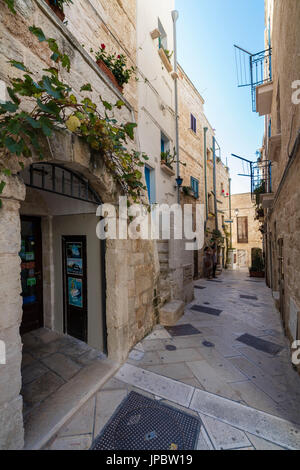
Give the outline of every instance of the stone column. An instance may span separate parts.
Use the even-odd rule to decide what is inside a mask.
[[[24,444],[24,438],[21,389],[21,374],[22,344],[19,329],[22,318],[22,310],[20,272],[20,259],[18,254],[20,250],[20,218],[19,213],[20,203],[25,197],[25,186],[17,176],[0,178],[7,183],[1,196],[2,204],[0,211],[0,325],[0,340],[5,343],[6,355],[6,364],[0,364],[0,450],[15,449],[22,449]]]

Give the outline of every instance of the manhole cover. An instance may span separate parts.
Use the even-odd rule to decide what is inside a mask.
[[[244,299],[253,300],[257,300],[259,299],[255,296],[244,295],[240,295],[240,298]]]
[[[212,343],[208,341],[204,341],[202,344],[206,347],[208,348],[212,348],[216,346]]]
[[[131,392],[118,409],[95,441],[92,447],[93,450],[191,450],[195,449],[200,428],[200,420],[193,416],[143,396],[135,392]]]
[[[174,351],[177,350],[176,346],[172,345],[167,345],[165,346],[166,350],[170,351]]]
[[[182,325],[178,325],[170,327],[165,327],[168,332],[173,336],[186,336],[197,335],[201,334],[201,332],[190,324],[184,324]]]
[[[285,348],[279,345],[269,341],[267,341],[249,334],[245,334],[238,338],[237,337],[237,341],[264,352],[275,356],[276,355]]]
[[[194,311],[195,311],[212,315],[217,316],[219,316],[222,312],[222,310],[220,310],[208,307],[195,305],[190,309]]]

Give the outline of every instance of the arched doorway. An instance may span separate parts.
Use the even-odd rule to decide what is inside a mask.
[[[105,301],[105,244],[96,237],[96,209],[102,200],[84,176],[65,165],[47,162],[45,163],[34,163],[20,174],[27,188],[26,197],[20,208],[21,222],[21,270],[23,309],[23,315],[21,327],[21,334],[43,327],[74,337],[103,352],[107,353]]]

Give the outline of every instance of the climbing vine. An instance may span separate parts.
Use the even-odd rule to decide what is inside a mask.
[[[146,188],[142,182],[143,174],[141,170],[148,158],[145,154],[132,150],[128,150],[128,140],[133,140],[136,124],[131,122],[119,123],[115,118],[114,112],[120,109],[125,105],[123,101],[119,100],[112,104],[99,97],[100,110],[96,103],[91,100],[88,94],[93,91],[91,84],[87,83],[82,86],[80,91],[86,93],[85,97],[78,100],[69,85],[60,79],[61,67],[70,73],[71,66],[69,56],[61,52],[55,39],[46,37],[41,28],[32,25],[29,30],[41,42],[47,43],[51,56],[53,66],[43,70],[43,75],[38,81],[34,77],[34,73],[26,67],[24,63],[13,60],[9,61],[11,66],[23,71],[23,78],[11,78],[11,86],[7,88],[10,100],[0,105],[0,148],[2,160],[0,170],[4,175],[10,175],[9,164],[10,160],[17,158],[22,170],[24,158],[28,158],[35,154],[41,159],[45,158],[43,140],[49,140],[55,130],[68,130],[88,143],[91,150],[91,165],[95,168],[104,161],[107,167],[124,192],[136,203]],[[5,0],[8,6],[12,9],[14,5],[12,0]],[[0,186],[0,193],[4,190],[5,182],[1,181]],[[26,101],[26,106],[21,105]]]

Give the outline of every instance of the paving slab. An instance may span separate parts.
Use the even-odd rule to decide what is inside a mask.
[[[86,436],[74,436],[62,437],[55,439],[55,440],[52,445],[51,445],[46,449],[49,450],[54,450],[58,451],[61,450],[68,451],[75,450],[79,451],[85,450],[89,450],[91,446],[92,442],[92,438],[91,434]]]
[[[239,396],[230,386],[220,379],[218,375],[218,371],[213,368],[204,360],[196,362],[188,362],[187,365],[197,379],[205,390],[211,393],[232,399],[239,400]]]
[[[244,432],[240,430],[222,422],[214,418],[209,417],[199,413],[201,419],[206,429],[214,447],[217,450],[226,450],[242,448],[251,446],[251,443]]]
[[[88,434],[92,435],[94,427],[95,403],[95,396],[85,403],[72,419],[66,425],[62,427],[58,434],[59,437],[73,436],[80,435]]]
[[[190,407],[194,410],[233,426],[243,431],[248,432],[283,447],[293,450],[300,449],[300,428],[287,421],[282,419],[240,404],[222,397],[218,397],[209,393],[196,389],[192,399]]]
[[[191,362],[194,361],[198,361],[202,359],[200,353],[195,349],[187,348],[189,349],[180,349],[173,351],[168,351],[166,350],[157,352],[158,355],[163,364],[181,363],[187,361]]]
[[[151,372],[178,380],[183,381],[183,379],[191,379],[195,378],[191,370],[187,367],[185,363],[180,363],[182,364],[170,364],[151,366],[147,366],[146,369]]]
[[[101,390],[96,397],[96,411],[95,416],[94,439],[98,436],[102,429],[107,423],[115,411],[122,402],[127,395],[128,394],[127,390],[107,390],[103,391]]]
[[[132,385],[166,399],[186,407],[190,407],[189,406],[194,390],[194,388],[188,385],[176,381],[172,379],[161,376],[152,372],[143,370],[129,364],[124,364],[116,375],[116,378],[124,382]]]
[[[70,358],[60,353],[56,353],[42,360],[43,364],[62,378],[66,381],[70,379],[77,373],[78,373],[81,368],[82,367]]]

